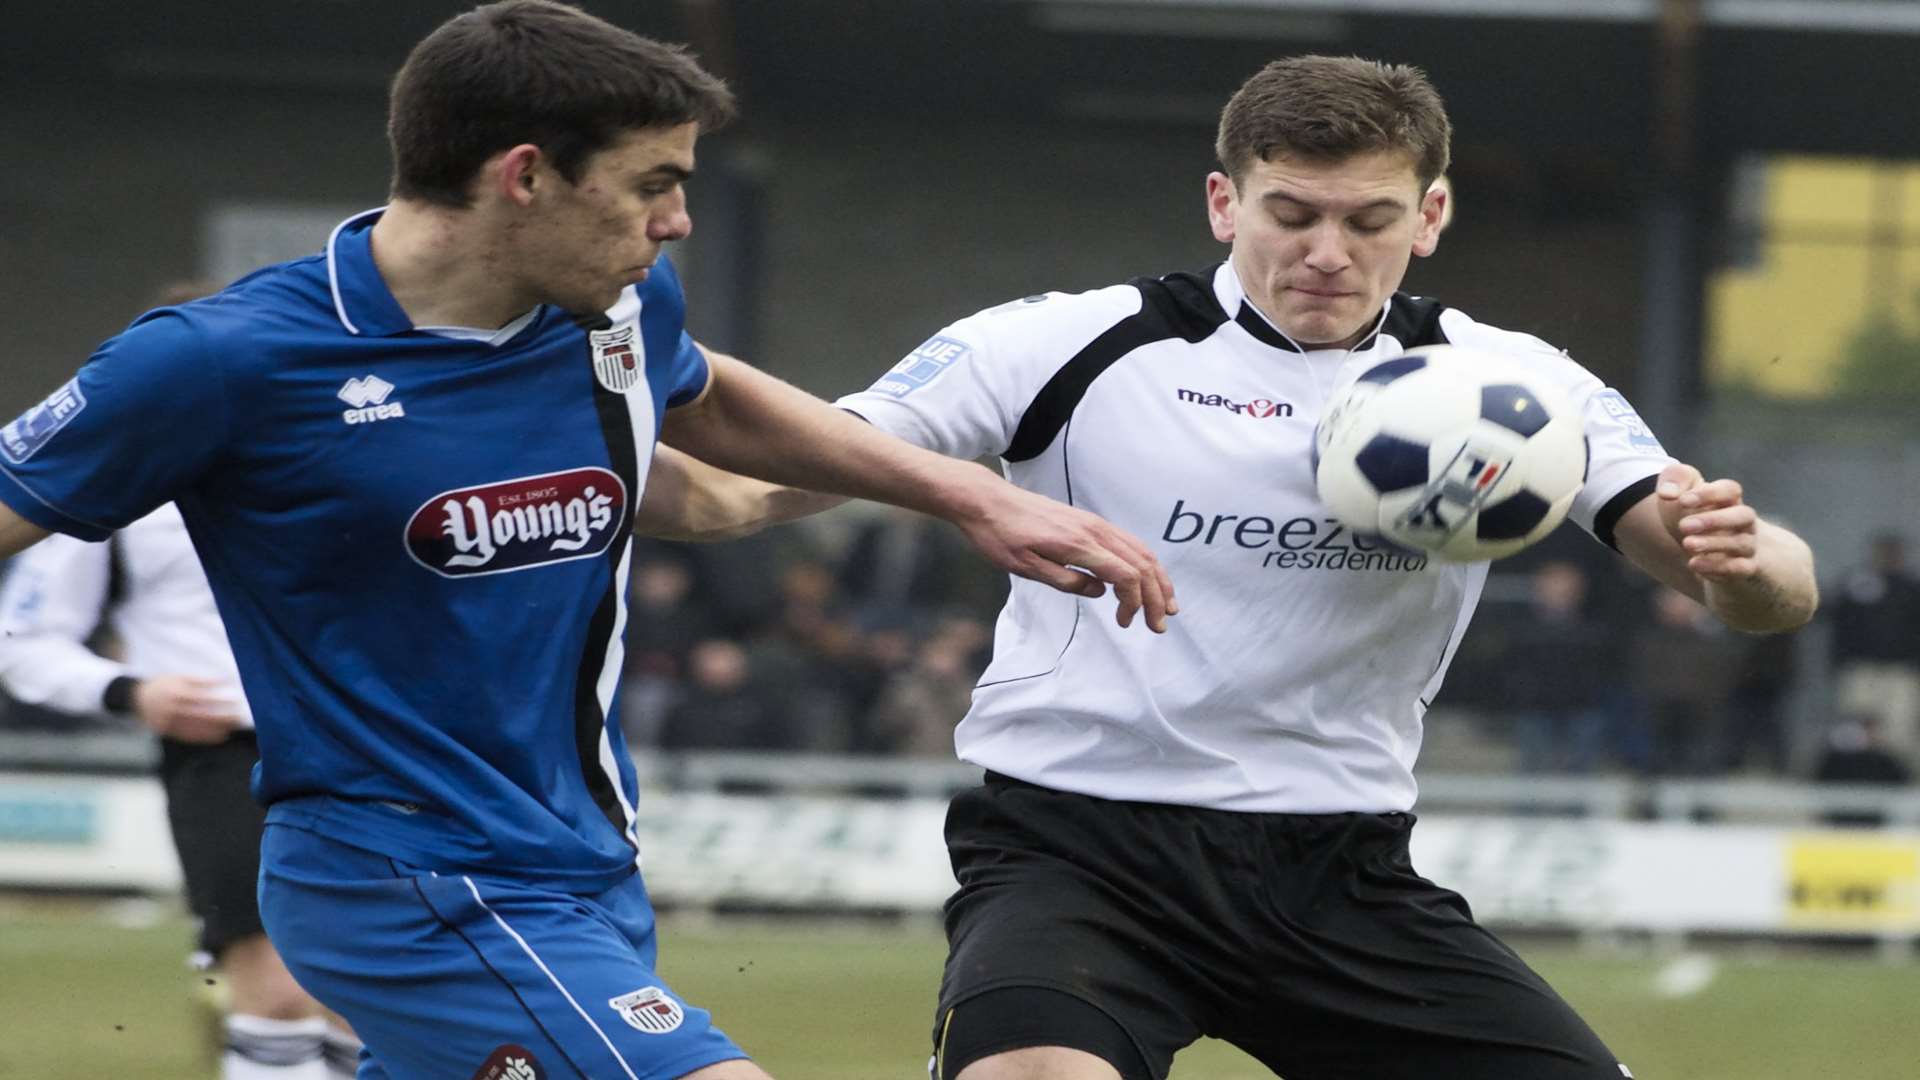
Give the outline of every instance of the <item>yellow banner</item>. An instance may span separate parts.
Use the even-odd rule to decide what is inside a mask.
[[[1920,929],[1920,843],[1863,836],[1857,838],[1827,834],[1802,834],[1788,839],[1788,922],[1791,927],[1835,931],[1877,932]]]

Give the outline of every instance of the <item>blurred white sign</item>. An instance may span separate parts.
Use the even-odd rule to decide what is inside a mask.
[[[365,207],[334,204],[243,203],[220,204],[210,210],[203,225],[202,272],[205,277],[224,284],[264,266],[322,252],[334,226]]]

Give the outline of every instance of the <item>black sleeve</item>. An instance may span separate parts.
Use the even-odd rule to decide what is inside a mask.
[[[1629,509],[1654,492],[1658,479],[1657,475],[1650,475],[1624,488],[1606,503],[1596,515],[1593,530],[1595,536],[1610,547],[1618,551],[1614,533],[1619,521]]]

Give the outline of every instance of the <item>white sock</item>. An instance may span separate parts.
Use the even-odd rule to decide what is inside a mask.
[[[351,1034],[329,1026],[324,1036],[323,1055],[328,1071],[328,1075],[336,1080],[354,1080],[357,1074],[361,1041]]]
[[[326,1063],[323,1057],[323,1041],[328,1029],[324,1019],[282,1020],[244,1014],[231,1014],[226,1021],[227,1044],[222,1057],[222,1080],[329,1080]]]

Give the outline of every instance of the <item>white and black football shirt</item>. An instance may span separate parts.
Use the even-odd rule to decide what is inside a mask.
[[[0,683],[17,699],[71,714],[98,713],[107,684],[119,676],[190,675],[224,683],[235,711],[249,728],[254,723],[241,689],[239,672],[210,588],[178,508],[170,502],[99,543],[56,534],[19,554],[0,594]],[[124,650],[123,661],[100,655],[87,648],[86,640],[103,622],[112,627]]]
[[[1318,502],[1310,462],[1314,423],[1336,390],[1374,362],[1422,345],[1455,342],[1523,359],[1584,409],[1591,448],[1589,475],[1570,517],[1603,540],[1670,459],[1624,399],[1564,354],[1536,338],[1483,325],[1433,300],[1396,293],[1374,331],[1352,350],[1309,349],[1291,341],[1248,302],[1229,262],[1206,275],[1176,274],[1074,295],[1045,294],[987,309],[947,327],[842,406],[912,443],[958,457],[1000,456],[1013,483],[1096,513],[1150,542],[1176,584],[1182,609],[1165,636],[1116,627],[1112,595],[1091,601],[1016,578],[997,626],[994,657],[955,736],[961,759],[1025,781],[1102,797],[1264,812],[1383,812],[1410,808],[1424,715],[1468,622],[1486,575],[1486,564],[1449,565],[1394,553],[1350,534]]]

